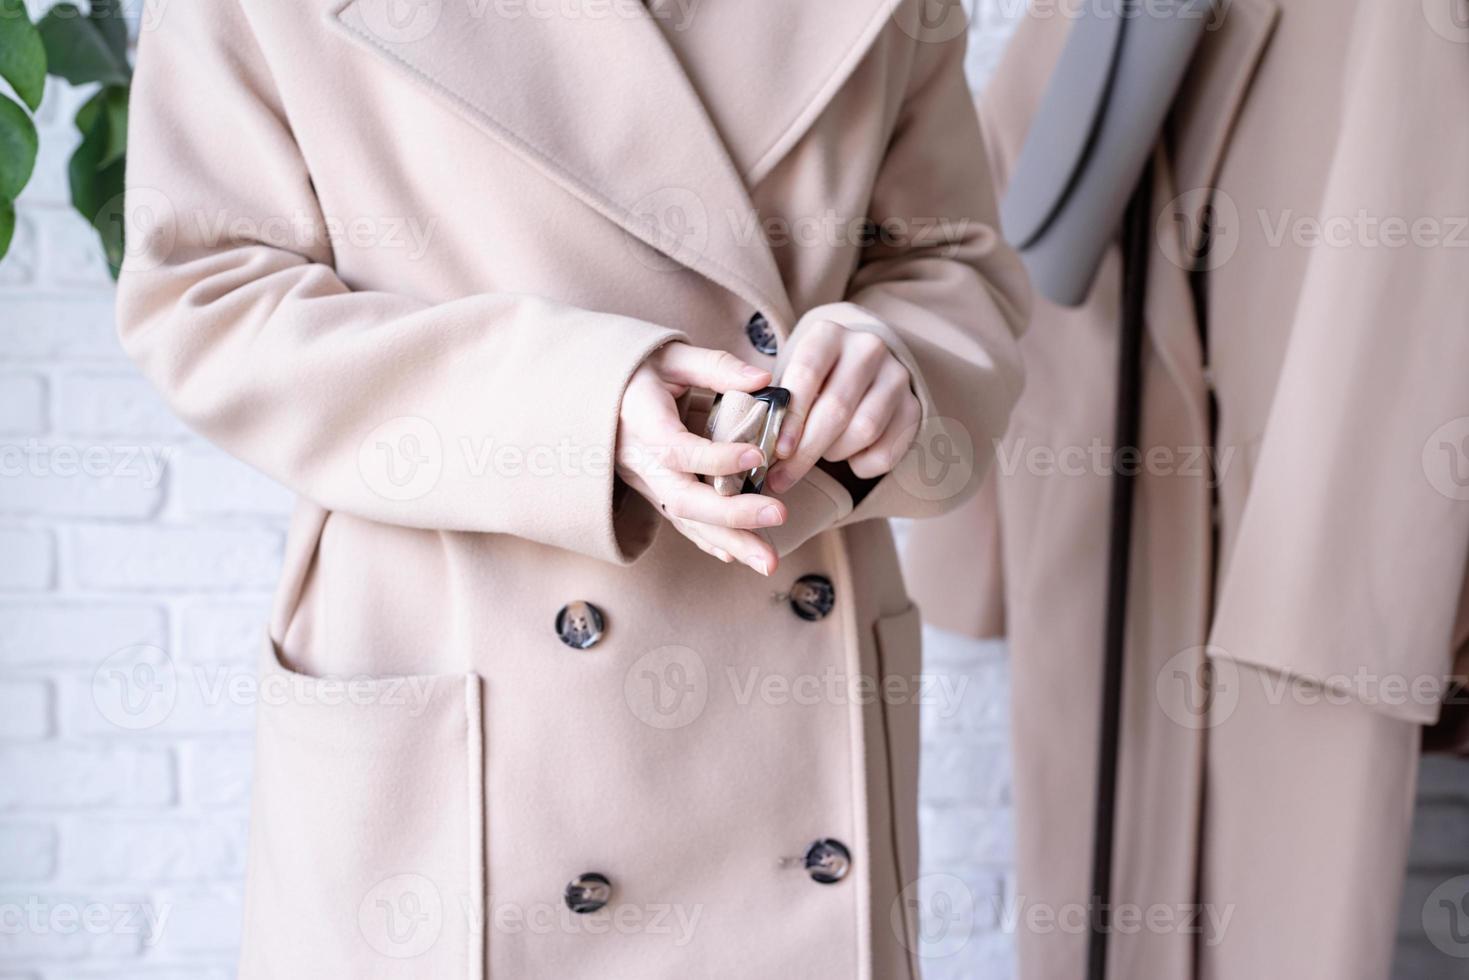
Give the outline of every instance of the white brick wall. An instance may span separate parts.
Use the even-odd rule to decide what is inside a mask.
[[[279,560],[288,495],[186,433],[123,357],[114,336],[111,287],[91,231],[66,203],[65,163],[74,144],[70,120],[80,96],[54,79],[42,111],[42,160],[24,199],[14,252],[0,263],[0,962],[0,980],[223,980],[232,975],[238,935],[253,713],[247,699],[229,694],[228,680],[252,675],[254,645]],[[176,660],[166,720],[129,713],[117,672],[148,666],[148,650],[169,650]]]
[[[54,84],[42,113],[42,158],[25,199],[14,252],[0,265],[0,649],[0,980],[223,980],[233,974],[249,784],[251,707],[230,683],[251,677],[254,645],[280,556],[287,493],[183,431],[125,361],[114,338],[110,287],[89,228],[66,206],[64,176],[78,94]],[[1001,647],[930,637],[930,667],[966,685],[953,710],[934,708],[925,716],[923,805],[926,887],[941,890],[970,913],[927,947],[929,980],[972,980],[1013,975],[1013,943],[997,924],[1002,904],[1013,891],[1007,739],[1007,673]],[[1425,894],[1463,860],[1469,797],[1462,771],[1439,765],[1428,785],[1416,894]],[[1002,44],[1017,2],[982,0],[971,55],[971,75],[982,78]],[[162,720],[123,698],[121,676],[158,684],[170,709]],[[1430,968],[1419,928],[1412,977]],[[1404,935],[1414,935],[1409,907]]]

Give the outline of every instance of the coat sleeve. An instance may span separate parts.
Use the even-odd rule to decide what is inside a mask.
[[[1391,4],[1364,8],[1355,26],[1342,119],[1316,216],[1354,222],[1347,238],[1334,242],[1330,231],[1313,250],[1303,278],[1265,432],[1253,466],[1252,483],[1220,594],[1211,644],[1235,659],[1345,690],[1386,713],[1422,723],[1436,720],[1457,643],[1469,545],[1469,385],[1469,330],[1465,329],[1469,188],[1461,161],[1469,157],[1469,116],[1409,93],[1469,91],[1469,61],[1464,48],[1424,23],[1421,10]]]
[[[875,518],[925,518],[950,511],[972,496],[982,483],[1023,381],[1017,343],[1028,315],[1029,285],[1019,259],[1000,237],[985,148],[963,69],[965,36],[948,39],[918,38],[908,90],[869,201],[870,234],[844,300],[807,310],[783,347],[782,362],[816,320],[830,320],[881,336],[908,370],[923,412],[914,447],[891,473],[864,490],[855,506],[804,500],[792,503],[789,522],[773,534],[783,554],[825,528]],[[807,495],[841,498],[837,480],[818,469],[804,480]]]
[[[510,534],[620,563],[631,562],[650,540],[651,508],[630,493],[614,508],[613,452],[619,404],[627,379],[649,352],[683,335],[660,325],[566,306],[542,297],[489,293],[434,304],[397,292],[352,289],[336,272],[322,209],[260,49],[236,0],[180,3],[143,38],[133,90],[128,172],[129,254],[119,281],[118,322],[123,346],[184,421],[211,441],[324,507],[376,521],[422,528]]]

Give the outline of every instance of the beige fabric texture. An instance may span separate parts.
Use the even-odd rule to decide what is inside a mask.
[[[1390,976],[1413,819],[1421,727],[1356,703],[1334,702],[1313,685],[1242,665],[1228,693],[1213,700],[1204,801],[1201,875],[1210,926],[1198,948],[1200,980],[1297,976],[1311,980],[1384,980]],[[1289,684],[1296,692],[1284,701],[1279,694]]]
[[[725,977],[888,978],[913,976],[910,908],[898,894],[915,876],[919,619],[904,589],[886,517],[934,517],[975,493],[1021,385],[1017,343],[1027,304],[1023,269],[997,236],[984,147],[963,72],[964,24],[925,24],[916,1],[701,4],[685,22],[674,5],[395,4],[392,0],[204,0],[171,5],[142,40],[134,89],[128,182],[131,251],[120,283],[119,329],[126,348],[187,424],[300,494],[273,619],[261,645],[264,676],[240,977],[246,980],[487,977],[491,980]],[[769,580],[702,555],[634,494],[615,494],[611,457],[624,382],[649,352],[678,337],[782,370],[748,343],[745,323],[763,312],[788,354],[807,325],[825,317],[883,336],[911,374],[925,417],[913,452],[856,507],[834,479],[817,472],[786,494],[792,520],[773,536],[785,560]],[[559,608],[580,599],[606,613],[606,635],[590,650],[569,649],[553,629]],[[808,844],[829,836],[850,847],[854,870],[834,886],[814,883],[800,864]],[[612,879],[612,904],[588,917],[566,914],[562,889],[585,871]],[[808,573],[835,584],[835,610],[817,623],[797,618],[785,596]],[[811,220],[835,220],[826,234],[783,234]]]

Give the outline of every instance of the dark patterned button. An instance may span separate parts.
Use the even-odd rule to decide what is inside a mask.
[[[792,609],[800,619],[813,622],[824,619],[833,609],[835,602],[835,589],[829,578],[818,574],[811,574],[800,577],[793,585],[789,595],[789,601]]]
[[[588,914],[598,911],[607,905],[611,896],[611,883],[605,875],[595,872],[588,872],[580,875],[567,884],[564,894],[565,903],[574,914]]]
[[[591,603],[583,601],[574,601],[563,607],[556,616],[555,625],[556,632],[564,643],[575,649],[585,650],[599,642],[605,632],[605,618],[601,610]]]
[[[763,314],[756,312],[748,321],[745,328],[747,337],[754,348],[760,353],[771,356],[776,355],[778,350],[778,337]]]
[[[851,867],[852,860],[848,848],[839,841],[832,839],[822,839],[811,844],[806,851],[804,862],[807,872],[815,882],[828,885],[837,883],[846,877]]]

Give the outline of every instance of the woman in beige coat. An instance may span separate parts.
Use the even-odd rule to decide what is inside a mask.
[[[120,287],[123,343],[189,425],[301,493],[263,662],[242,978],[304,978],[893,978],[913,975],[906,883],[914,879],[918,621],[899,574],[885,517],[936,515],[973,492],[1019,388],[1016,341],[1024,277],[994,231],[984,155],[962,72],[963,17],[923,24],[915,2],[750,0],[709,6],[299,0],[171,4],[140,50],[129,159],[130,256]],[[769,494],[722,498],[695,477],[746,468],[749,446],[711,446],[696,435],[707,390],[755,389],[775,378],[794,396]]]
[[[1465,641],[1464,569],[1469,556],[1469,113],[1469,33],[1446,4],[1323,0],[1234,0],[1218,6],[1164,131],[1154,169],[1142,394],[1143,421],[1132,560],[1108,976],[1112,978],[1382,980],[1390,973],[1422,727],[1436,720],[1455,651]],[[1114,246],[1085,304],[1072,310],[1039,301],[1024,345],[1029,383],[1000,451],[996,480],[959,512],[915,529],[910,568],[914,593],[937,625],[975,634],[1007,634],[1013,655],[1019,901],[1074,926],[1019,931],[1025,980],[1074,980],[1085,975],[1102,654],[1121,263]],[[981,102],[999,180],[1006,181],[1068,33],[1055,5],[1041,3],[1023,22]],[[1443,906],[1418,899],[1409,912],[1447,952],[1469,956]]]

